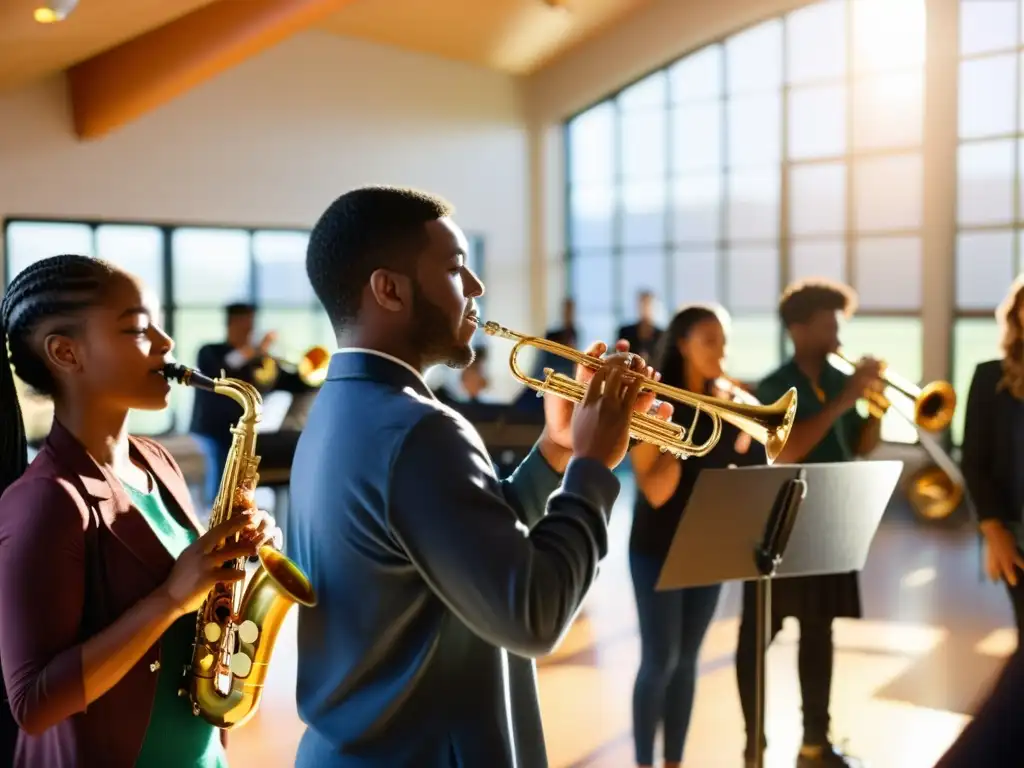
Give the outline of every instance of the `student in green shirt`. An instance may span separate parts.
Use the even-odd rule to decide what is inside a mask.
[[[761,382],[756,395],[761,402],[772,403],[793,386],[798,392],[797,422],[777,463],[819,463],[849,461],[871,452],[880,440],[880,421],[860,415],[854,407],[867,389],[880,387],[880,364],[867,358],[859,363],[854,374],[848,376],[829,364],[827,356],[839,349],[840,322],[854,313],[856,293],[844,286],[821,280],[796,283],[785,290],[779,305],[779,316],[793,343],[794,356]],[[797,768],[837,768],[858,765],[831,745],[829,705],[833,658],[832,621],[838,617],[860,618],[862,614],[857,573],[789,578],[776,581],[772,593],[773,639],[787,615],[800,621],[799,674],[803,705],[804,738],[797,762]],[[756,596],[751,581],[746,586],[736,665],[740,697],[748,734],[747,761],[752,760],[756,746],[751,742],[755,707],[755,636]]]

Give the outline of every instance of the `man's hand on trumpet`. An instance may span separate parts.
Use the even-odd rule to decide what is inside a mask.
[[[606,400],[603,394],[596,398],[589,396],[579,405],[546,392],[544,396],[545,426],[540,445],[541,452],[556,471],[562,471],[576,448],[584,447],[574,445],[573,430],[574,415],[577,409],[596,409],[598,400]],[[589,356],[605,359],[605,368],[619,368],[613,380],[614,384],[623,386],[621,392],[622,398],[633,397],[625,386],[630,372],[656,380],[661,378],[640,356],[629,352],[629,343],[623,339],[616,343],[614,352],[607,354],[607,344],[595,341],[585,352]],[[655,404],[655,394],[651,392],[640,392],[635,395],[626,418],[625,442],[622,448],[623,455],[628,442],[628,421],[634,412],[648,413]],[[582,366],[577,366],[575,377],[578,382],[588,385],[593,381],[597,372]],[[651,415],[667,420],[672,415],[672,406],[668,403],[660,403]],[[599,380],[603,389],[607,388],[607,377],[603,374]],[[612,455],[617,452],[617,446],[609,451]],[[621,454],[612,466],[618,464],[621,459]],[[615,459],[610,454],[608,460]]]

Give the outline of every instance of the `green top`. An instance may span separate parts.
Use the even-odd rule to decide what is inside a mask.
[[[775,371],[762,380],[755,395],[763,404],[770,404],[783,396],[790,387],[797,388],[797,411],[796,418],[798,422],[814,416],[822,411],[824,403],[836,399],[845,387],[848,376],[831,365],[825,364],[816,387],[799,368],[791,358]],[[852,408],[837,419],[826,435],[800,463],[823,463],[854,460],[862,428],[867,420],[859,414],[856,408]]]
[[[161,666],[149,724],[135,768],[229,768],[218,729],[192,713],[189,698],[177,695],[183,679],[183,669],[191,663],[191,649],[194,641],[197,617],[193,612],[178,619],[161,637]],[[180,525],[168,511],[155,482],[154,490],[147,493],[125,485],[133,502],[162,544],[175,559],[197,538],[195,532]]]

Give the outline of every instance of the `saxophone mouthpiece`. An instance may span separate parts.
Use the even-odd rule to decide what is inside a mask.
[[[183,385],[210,391],[215,391],[216,384],[214,380],[189,367],[176,363],[167,363],[161,371],[161,374],[169,380],[175,381]]]

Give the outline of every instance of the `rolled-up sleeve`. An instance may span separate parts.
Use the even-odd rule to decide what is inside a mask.
[[[546,513],[529,530],[503,492],[485,453],[478,447],[470,426],[442,412],[423,418],[409,433],[392,467],[388,513],[394,535],[433,590],[465,624],[486,641],[523,656],[548,654],[559,642],[577,612],[608,549],[607,524],[620,484],[607,467],[590,459],[573,459],[568,465],[560,489],[546,498]],[[530,470],[528,460],[525,474],[507,484],[521,504],[526,495],[522,488]]]
[[[14,718],[21,729],[35,736],[86,708],[79,631],[83,607],[85,576],[83,517],[67,490],[54,480],[41,479],[11,488],[0,502],[0,653],[4,682]]]

